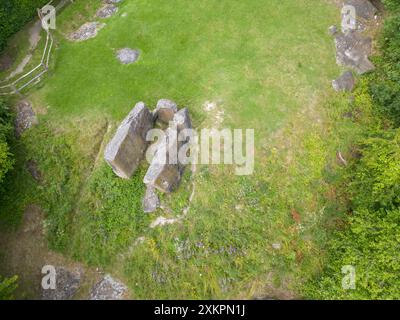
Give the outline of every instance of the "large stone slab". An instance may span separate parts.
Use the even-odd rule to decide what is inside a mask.
[[[344,66],[354,69],[357,73],[362,74],[366,73],[375,69],[374,65],[370,61],[367,57],[371,54],[372,48],[372,39],[368,37],[365,37],[358,33],[353,31],[349,31],[351,32],[337,34],[335,38],[336,52],[336,59],[338,64]]]
[[[138,166],[140,162],[144,157],[148,143],[146,140],[146,135],[149,130],[153,128],[153,116],[143,102],[139,102],[123,121],[117,130],[115,135],[107,146],[105,152],[105,159],[109,165],[113,168],[114,173],[118,176],[126,179],[130,178]]]
[[[176,135],[176,131],[171,128],[167,128],[165,132],[165,139],[160,143],[153,159],[143,181],[147,186],[152,186],[165,193],[170,193],[178,187],[181,179],[181,170],[177,160],[175,161],[168,151],[171,150],[178,150]]]

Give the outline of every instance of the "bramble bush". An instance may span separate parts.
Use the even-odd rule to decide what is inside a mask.
[[[16,276],[9,278],[2,278],[0,275],[0,300],[10,300],[14,299],[13,293],[17,288],[17,283],[18,277]]]

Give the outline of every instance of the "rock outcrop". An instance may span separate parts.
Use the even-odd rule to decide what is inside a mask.
[[[94,22],[88,22],[84,24],[78,29],[78,30],[70,34],[68,37],[70,40],[79,42],[83,41],[96,37],[98,33],[98,31],[102,29],[105,25],[104,23]]]
[[[78,290],[80,286],[81,279],[81,275],[82,271],[78,270],[70,271],[63,267],[56,267],[56,289],[42,289],[42,300],[67,300],[72,299],[75,294]]]
[[[31,104],[27,101],[22,101],[17,104],[16,109],[16,113],[17,113],[15,121],[15,126],[16,136],[19,137],[21,136],[23,132],[35,125],[38,124],[38,120],[36,115],[32,108]]]
[[[90,296],[90,300],[119,300],[123,299],[127,291],[127,287],[122,283],[114,279],[109,275],[107,275],[91,289]]]
[[[126,179],[130,178],[143,158],[148,145],[146,137],[148,131],[153,128],[153,116],[143,102],[139,102],[124,120],[119,127],[115,135],[106,148],[105,153],[105,159],[113,169],[116,175]]]

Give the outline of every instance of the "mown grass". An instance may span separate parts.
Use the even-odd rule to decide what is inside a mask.
[[[44,174],[44,183],[36,187],[28,177],[21,160],[21,173],[14,177],[15,188],[9,191],[0,217],[17,223],[21,213],[20,197],[41,203],[46,210],[47,233],[52,248],[95,266],[99,266],[128,283],[133,298],[248,298],[260,296],[294,297],[301,286],[321,265],[327,225],[334,224],[338,209],[334,204],[335,192],[329,183],[341,169],[335,163],[336,151],[347,147],[357,133],[357,125],[340,117],[347,107],[347,96],[339,97],[330,105],[324,104],[329,83],[340,71],[335,65],[333,40],[327,35],[327,27],[337,21],[339,13],[336,7],[324,1],[223,1],[209,0],[200,2],[174,1],[123,1],[117,15],[105,21],[107,25],[95,39],[80,43],[69,42],[62,36],[91,19],[100,2],[96,1],[76,1],[61,14],[58,20],[56,62],[45,82],[29,93],[36,109],[45,110],[40,126],[27,132],[21,142],[26,150],[19,159],[34,158]],[[143,214],[140,203],[145,190],[141,182],[146,169],[145,163],[130,181],[116,178],[102,160],[102,149],[115,130],[117,124],[138,100],[154,106],[157,100],[168,97],[189,108],[197,129],[214,126],[214,116],[203,111],[205,101],[216,101],[225,112],[224,127],[255,129],[256,146],[255,173],[247,177],[235,176],[232,166],[200,166],[194,178],[196,192],[188,214],[182,222],[162,228],[150,229],[149,225],[158,215],[175,216],[181,214],[191,193],[191,177],[188,172],[178,192],[164,199],[172,213]],[[140,60],[133,65],[123,66],[114,58],[115,50],[124,46],[141,50]],[[140,236],[146,236],[143,244],[135,241]],[[274,249],[272,244],[280,244],[281,250]],[[27,180],[32,188],[23,187]]]

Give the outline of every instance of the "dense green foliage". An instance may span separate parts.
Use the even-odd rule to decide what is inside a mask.
[[[41,7],[46,4],[49,0],[9,0],[5,1],[1,1],[0,6],[0,52],[4,49],[10,36],[11,36],[18,31],[30,20],[36,15],[36,9]]]
[[[400,11],[400,1],[396,0],[387,1],[388,5],[395,13],[387,18],[385,22],[383,33],[381,40],[381,46],[383,49],[383,53],[378,62],[378,66],[377,71],[371,81],[371,93],[377,104],[385,115],[389,116],[394,123],[398,126],[400,125],[400,13],[396,13]]]
[[[376,59],[377,69],[375,73],[364,77],[361,81],[369,90],[360,88],[356,91],[355,108],[360,108],[365,101],[372,101],[372,108],[377,118],[364,127],[364,136],[358,143],[356,155],[340,180],[338,187],[348,200],[347,209],[349,213],[343,222],[344,228],[335,231],[328,244],[328,261],[322,274],[306,286],[305,295],[310,298],[323,299],[400,299],[400,293],[400,188],[400,119],[400,0],[384,1],[391,14],[385,22],[381,43],[382,55]],[[355,289],[342,289],[342,281],[345,275],[341,270],[346,265],[354,266],[356,275]],[[386,116],[391,123],[387,123]]]
[[[17,288],[17,283],[18,277],[16,276],[9,278],[2,278],[0,275],[0,300],[11,300],[15,297],[13,295],[14,292]]]
[[[0,187],[2,183],[7,172],[12,168],[13,164],[13,160],[12,156],[10,152],[9,142],[10,134],[12,131],[12,117],[10,112],[5,102],[0,99]],[[1,192],[1,186],[0,189]]]

